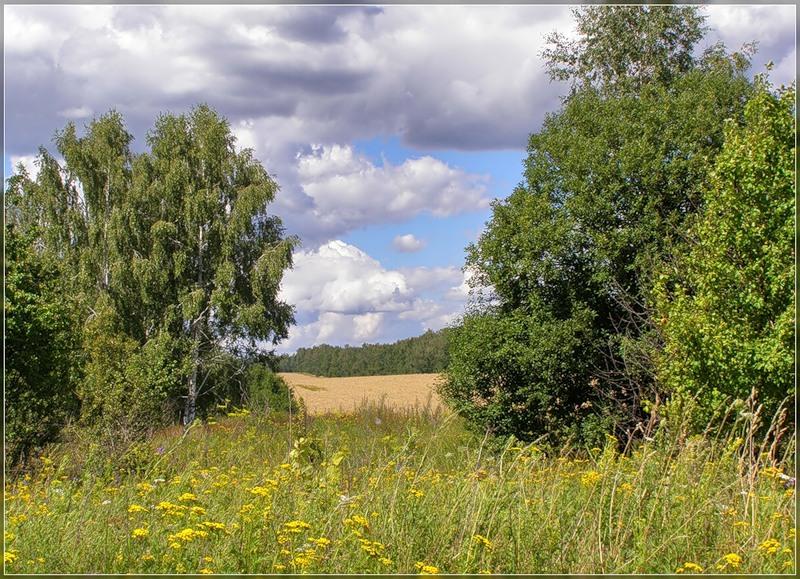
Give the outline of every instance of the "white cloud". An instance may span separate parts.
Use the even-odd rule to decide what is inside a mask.
[[[482,209],[488,206],[489,200],[486,196],[487,176],[470,174],[450,166],[430,156],[408,159],[400,165],[394,165],[386,161],[380,166],[376,166],[366,157],[357,153],[352,147],[345,145],[314,145],[309,153],[297,156],[297,175],[302,190],[312,204],[306,212],[327,231],[337,235],[364,225],[404,220],[424,212],[443,217],[466,211]]]
[[[74,107],[59,111],[58,115],[70,119],[80,119],[90,117],[93,113],[92,109],[86,106],[79,107]]]
[[[399,272],[384,269],[378,262],[356,247],[335,239],[314,251],[300,251],[294,255],[294,267],[285,275],[280,298],[295,305],[299,310],[332,312],[343,314],[362,314],[370,312],[400,311],[410,304],[411,291],[404,276]]]
[[[370,341],[384,342],[419,334],[428,329],[438,330],[455,320],[463,309],[467,296],[449,290],[464,277],[456,267],[388,269],[355,246],[336,240],[325,244],[314,250],[296,252],[294,259],[295,267],[284,276],[280,298],[295,306],[299,323],[290,329],[289,337],[278,349],[283,352],[323,343],[338,345],[349,344],[355,345]]]
[[[419,251],[424,248],[427,244],[426,242],[417,238],[412,234],[406,234],[404,235],[399,235],[394,238],[392,244],[397,251],[405,253],[411,253]]]

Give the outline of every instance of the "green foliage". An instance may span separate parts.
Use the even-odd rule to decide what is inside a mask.
[[[543,52],[552,79],[573,81],[574,85],[592,85],[612,90],[635,89],[652,82],[667,85],[684,73],[692,69],[694,64],[693,49],[705,32],[704,17],[692,6],[588,6],[572,9],[577,25],[578,39],[571,40],[556,32],[547,37],[549,47]]]
[[[127,445],[142,438],[156,429],[174,421],[178,414],[177,401],[182,390],[181,379],[186,373],[186,368],[181,367],[178,362],[186,358],[174,351],[174,343],[164,331],[141,345],[117,329],[117,319],[111,306],[101,301],[95,313],[85,324],[83,349],[86,356],[85,375],[78,389],[82,403],[82,425],[100,436],[101,441],[112,446]]]
[[[245,400],[249,408],[253,411],[267,412],[272,411],[289,411],[290,409],[294,412],[298,411],[298,406],[285,381],[263,364],[256,363],[249,366],[245,372],[244,381]]]
[[[218,362],[227,356],[241,357],[286,336],[293,319],[292,307],[277,298],[282,273],[290,264],[295,238],[285,238],[280,220],[266,210],[279,188],[248,149],[237,151],[229,123],[204,104],[185,115],[161,115],[147,138],[149,150],[137,155],[130,150],[132,140],[119,113],[112,111],[91,121],[81,136],[71,122],[54,139],[63,165],[42,147],[37,160],[40,170],[34,180],[23,170],[7,182],[8,215],[43,262],[60,264],[52,278],[66,296],[80,346],[57,361],[65,374],[74,366],[84,368],[86,376],[79,389],[82,424],[124,444],[176,416],[180,402],[185,423],[191,423],[198,408],[214,403],[213,388],[226,389],[235,376]],[[24,411],[16,394],[8,399],[7,410],[13,417]],[[29,389],[27,396],[33,396],[44,409],[51,402],[39,399],[44,390]],[[12,268],[20,268],[21,253],[11,255]],[[61,424],[64,418],[54,411],[52,424]],[[51,433],[48,418],[40,427]],[[41,320],[54,333],[53,322]],[[75,388],[63,384],[65,393]]]
[[[576,12],[584,35],[576,45],[554,47],[552,67],[562,65],[568,47],[576,68],[568,69],[577,84],[559,112],[548,115],[541,130],[530,137],[524,180],[507,199],[493,203],[493,216],[477,243],[468,247],[467,266],[474,271],[474,286],[491,289],[491,299],[477,305],[455,340],[462,352],[452,352],[443,394],[481,427],[529,438],[563,432],[597,431],[596,424],[614,423],[619,433],[631,433],[645,417],[640,401],[658,396],[652,359],[659,345],[647,300],[652,284],[652,270],[666,251],[669,240],[701,205],[712,162],[723,142],[724,118],[739,119],[751,86],[745,75],[747,55],[728,55],[718,46],[696,61],[683,54],[699,39],[700,21],[695,8],[659,9],[598,7]],[[616,26],[629,24],[646,23],[647,34],[619,33]],[[637,83],[622,83],[621,79],[630,68],[639,71]],[[584,430],[579,409],[596,413]],[[538,417],[541,410],[555,405],[549,417]]]
[[[79,379],[79,333],[59,284],[61,273],[57,263],[38,251],[33,244],[34,236],[20,234],[14,225],[5,225],[5,295],[4,301],[5,323],[5,447],[8,463],[14,463],[35,448],[55,439],[60,429],[77,416],[79,402],[76,392],[76,385]]]
[[[440,372],[446,367],[448,359],[448,328],[435,332],[430,330],[420,336],[397,341],[391,344],[365,344],[359,347],[322,345],[309,348],[301,348],[294,354],[282,357],[279,361],[279,370],[287,372],[300,372],[323,376],[358,376]]]
[[[745,107],[743,124],[731,121],[726,125],[724,147],[716,159],[710,183],[704,192],[704,210],[692,219],[685,238],[662,268],[653,292],[665,345],[659,360],[659,377],[676,395],[676,402],[697,404],[697,421],[703,425],[718,407],[734,398],[747,399],[754,388],[768,420],[781,403],[792,409],[794,400],[795,282],[794,226],[795,210],[795,88],[772,92],[765,78],[758,78],[754,95]]]

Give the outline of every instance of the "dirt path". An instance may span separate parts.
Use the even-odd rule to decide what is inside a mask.
[[[383,400],[387,406],[404,407],[424,407],[430,402],[431,410],[442,404],[435,390],[435,384],[439,378],[439,374],[418,374],[354,377],[330,378],[298,373],[279,373],[303,400],[310,412],[319,413],[338,411],[348,412],[357,408],[365,401],[378,403]]]

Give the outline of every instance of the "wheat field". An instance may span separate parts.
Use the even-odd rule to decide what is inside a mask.
[[[428,408],[433,411],[442,406],[441,400],[436,392],[436,384],[440,378],[440,374],[415,374],[332,378],[315,376],[302,373],[281,373],[298,398],[302,398],[309,413],[322,414],[332,412],[347,412],[354,411],[365,403],[381,404],[393,408]]]

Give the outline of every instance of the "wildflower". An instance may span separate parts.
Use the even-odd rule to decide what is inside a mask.
[[[181,540],[185,542],[192,542],[196,538],[204,538],[208,536],[207,532],[203,530],[197,530],[190,528],[186,528],[168,537],[170,541]]]
[[[139,492],[140,496],[144,496],[150,493],[154,488],[152,485],[146,482],[142,482],[135,485],[136,488]]]
[[[733,553],[725,554],[721,559],[722,563],[716,565],[717,570],[723,570],[729,567],[734,568],[734,569],[739,567],[743,559],[737,554]]]
[[[169,544],[169,545],[172,549],[176,549],[177,550],[181,549],[181,545],[179,542],[175,541],[174,541]]]
[[[321,547],[326,547],[330,545],[331,543],[330,539],[329,539],[325,537],[319,537],[321,538],[314,539],[310,539],[310,541]]]
[[[476,533],[473,537],[473,541],[483,546],[491,549],[492,547],[492,543],[487,537],[477,534]]]
[[[208,521],[200,524],[208,529],[218,531],[225,531],[226,527],[224,523]]]
[[[271,495],[271,489],[267,487],[261,486],[256,486],[249,489],[249,492],[257,496],[268,497]]]
[[[684,565],[684,570],[692,572],[701,573],[703,572],[703,568],[699,565],[695,563],[691,562],[685,562]]]
[[[184,502],[188,502],[197,501],[197,496],[192,493],[187,492],[182,494],[181,494],[178,499],[179,501]]]
[[[411,487],[408,492],[409,495],[415,498],[423,497],[424,493],[424,492],[414,487]]]
[[[633,487],[631,483],[625,482],[620,485],[620,491],[627,493],[629,493],[633,491]]]
[[[128,513],[148,512],[148,509],[140,505],[136,504],[131,504],[128,508]]]
[[[144,538],[148,536],[150,531],[146,528],[137,528],[132,531],[132,537],[135,538]]]
[[[345,526],[359,526],[365,528],[369,528],[369,523],[367,519],[363,516],[358,514],[356,514],[351,517],[344,520]]]
[[[273,565],[273,569],[274,569],[277,571],[282,571],[286,568],[284,564],[277,563]]]
[[[11,542],[17,537],[14,533],[7,531],[4,534],[5,541],[7,542]]]
[[[18,557],[15,551],[4,551],[4,563],[6,564],[10,564],[14,563],[17,559]]]
[[[749,522],[744,520],[738,520],[740,521],[735,521],[733,524],[734,527],[739,528],[749,527]]]
[[[288,522],[284,524],[285,529],[289,532],[295,534],[300,533],[304,530],[311,529],[310,525],[304,521],[300,520],[294,520]]]
[[[764,554],[774,555],[773,554],[777,553],[781,546],[779,542],[774,538],[770,538],[762,542],[756,549]]]
[[[208,568],[204,568],[198,571],[201,574],[213,574],[214,572],[214,571]]]
[[[141,560],[147,562],[156,560],[155,559],[155,557],[149,552],[142,555]]]
[[[390,566],[392,564],[392,560],[386,557],[381,557],[379,560],[380,563],[386,566]]]
[[[592,486],[599,481],[602,477],[602,475],[596,471],[592,470],[583,474],[581,478],[581,483],[585,486]]]
[[[209,556],[204,556],[202,559],[203,562],[208,563],[213,563],[214,561],[213,557]]]
[[[194,506],[192,507],[191,508],[191,512],[196,515],[202,516],[206,514],[207,512],[205,508],[198,506]]]
[[[438,567],[422,562],[416,562],[415,567],[419,570],[419,574],[424,575],[432,575],[440,573]]]
[[[107,505],[111,504],[111,500],[107,499],[106,499],[101,502],[102,505]]]

